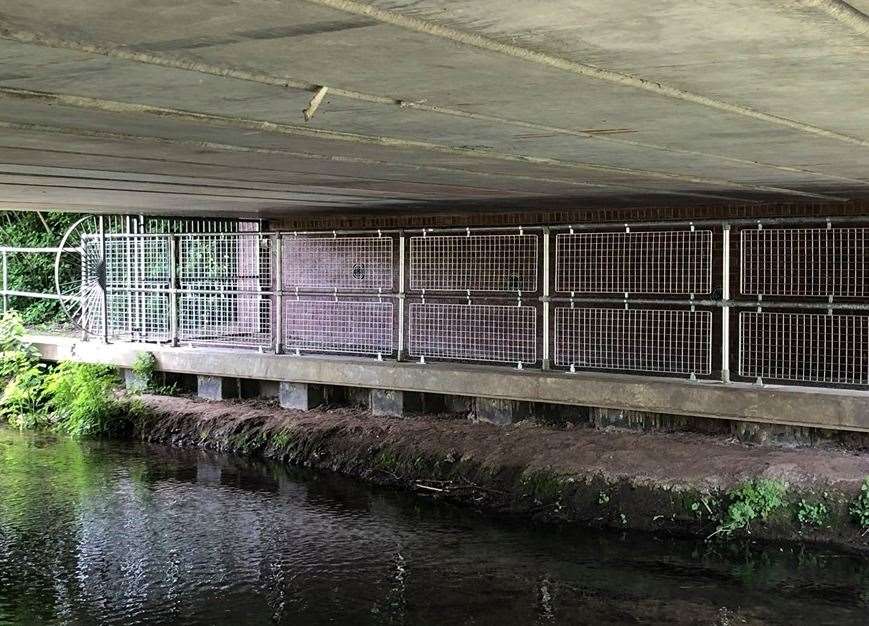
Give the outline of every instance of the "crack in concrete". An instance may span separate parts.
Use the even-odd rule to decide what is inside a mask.
[[[657,171],[539,157],[521,154],[510,154],[470,147],[457,147],[427,142],[320,129],[274,122],[218,115],[149,105],[128,103],[88,97],[0,87],[0,96],[116,113],[145,114],[182,121],[187,121],[288,135],[396,148],[409,148],[466,157],[489,159],[571,169],[614,173],[637,177],[678,181],[729,188],[798,196],[836,201],[848,201],[844,198],[773,186],[748,184],[727,180]],[[593,186],[606,187],[611,185],[586,183]]]

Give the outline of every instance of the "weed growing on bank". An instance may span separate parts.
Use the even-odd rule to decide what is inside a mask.
[[[771,514],[785,505],[784,497],[787,490],[787,485],[780,481],[768,479],[757,479],[742,484],[727,494],[728,505],[725,511],[721,522],[712,536],[719,534],[729,535],[737,530],[744,529],[750,532],[750,523],[757,521],[766,521]]]
[[[115,369],[105,366],[65,361],[53,369],[40,361],[38,351],[23,340],[25,330],[20,316],[15,311],[8,311],[0,319],[0,379],[5,388],[0,399],[0,419],[19,429],[49,428],[76,438],[118,436],[130,432],[133,416],[139,413],[137,399],[119,398],[115,392],[118,382]]]
[[[797,519],[803,526],[820,528],[829,524],[830,518],[830,512],[826,504],[823,501],[811,502],[805,499],[801,499],[797,505]]]
[[[114,393],[119,382],[115,370],[105,366],[67,361],[62,363],[47,375],[45,381],[45,390],[47,398],[47,407],[52,417],[53,424],[56,429],[76,438],[124,435],[129,431],[130,423],[128,416],[129,401],[120,399]]]
[[[7,311],[0,319],[0,381],[5,386],[0,401],[0,419],[19,429],[31,429],[46,425],[49,421],[43,409],[45,401],[44,379],[47,367],[39,361],[39,353],[34,347],[23,342],[22,338],[25,330],[20,316],[14,311]]]
[[[863,534],[869,533],[869,477],[865,477],[863,481],[860,492],[851,505],[850,510],[853,520],[861,530]]]

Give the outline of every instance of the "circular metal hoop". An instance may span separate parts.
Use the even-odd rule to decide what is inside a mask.
[[[97,217],[87,216],[73,223],[63,236],[56,254],[54,267],[55,289],[62,309],[73,325],[89,335],[102,335],[102,311],[105,298],[105,265],[99,240],[94,235],[97,229]]]

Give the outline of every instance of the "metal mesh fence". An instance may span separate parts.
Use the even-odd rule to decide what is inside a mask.
[[[643,309],[582,308],[557,307],[555,311],[555,365],[585,368],[627,370],[638,372],[707,375],[711,372],[711,311]]]
[[[711,292],[712,234],[709,230],[683,231],[563,233],[556,236],[556,290],[562,292],[586,293],[683,294],[706,294]]]
[[[538,236],[534,234],[514,235],[423,236],[410,237],[410,289],[414,291],[533,292],[537,291],[538,249]]]
[[[421,303],[410,303],[409,308],[409,334],[408,353],[415,357],[530,364],[537,361],[537,317],[535,307],[510,305]]]
[[[741,292],[747,295],[780,296],[809,296],[866,297],[869,279],[869,254],[866,247],[869,237],[868,228],[776,228],[772,229],[749,229],[741,231]]]
[[[739,317],[740,334],[739,353],[739,373],[743,376],[774,380],[783,380],[841,384],[869,384],[869,315],[788,313],[782,312],[742,312]]]
[[[289,298],[283,301],[283,338],[285,351],[290,352],[302,351],[345,353],[375,355],[390,355],[394,353],[393,323],[393,303],[389,301],[298,299]]]
[[[866,228],[752,228],[741,231],[739,264],[717,254],[729,250],[729,230],[652,230],[558,233],[550,252],[550,231],[492,234],[492,230],[458,235],[427,232],[425,236],[269,233],[247,231],[176,233],[177,224],[166,224],[167,235],[107,233],[104,243],[94,234],[81,239],[83,318],[89,331],[101,335],[104,292],[107,335],[114,339],[282,349],[289,353],[331,353],[376,356],[407,355],[414,358],[548,366],[550,359],[556,367],[706,377],[716,374],[712,363],[741,377],[832,385],[869,384],[869,309],[865,260]],[[713,293],[712,271],[723,271],[718,286],[740,283],[743,294],[763,296],[763,312],[728,313],[758,306],[757,300],[723,298],[695,303],[692,296]],[[820,303],[819,297],[863,299]],[[741,275],[729,281],[730,267]]]

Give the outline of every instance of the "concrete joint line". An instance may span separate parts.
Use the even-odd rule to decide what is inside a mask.
[[[666,84],[563,58],[503,43],[475,33],[465,32],[399,13],[382,9],[354,0],[304,0],[310,3],[362,16],[408,30],[448,40],[460,44],[551,67],[580,76],[604,81],[647,91],[662,96],[692,103],[725,112],[735,114],[854,145],[869,147],[869,140],[847,135],[781,116],[679,89]]]
[[[337,88],[329,86],[329,91],[333,96],[421,112],[456,117],[478,121],[515,126],[550,133],[555,133],[607,142],[627,147],[715,159],[756,168],[767,168],[863,185],[868,185],[869,181],[857,179],[795,167],[755,161],[723,155],[623,139],[599,134],[593,129],[571,129],[528,121],[427,104],[425,100],[413,101]],[[7,26],[0,19],[0,38],[37,46],[72,50],[126,61],[206,74],[214,76],[312,92],[316,94],[322,88],[313,82],[203,63],[199,61],[126,50],[122,48],[91,42],[81,42],[50,37],[38,33],[13,29]]]
[[[417,149],[459,156],[506,161],[577,170],[586,170],[622,174],[636,177],[680,181],[729,188],[806,197],[834,201],[848,201],[844,198],[778,187],[740,183],[733,181],[658,171],[562,160],[528,155],[504,153],[474,148],[457,147],[416,140],[408,140],[382,136],[371,136],[354,133],[327,130],[268,121],[226,116],[88,97],[35,91],[14,88],[0,87],[0,97],[5,97],[71,106],[84,109],[127,114],[145,114],[171,119],[229,127],[233,127],[287,135],[397,148]],[[586,183],[592,186],[611,186]]]

